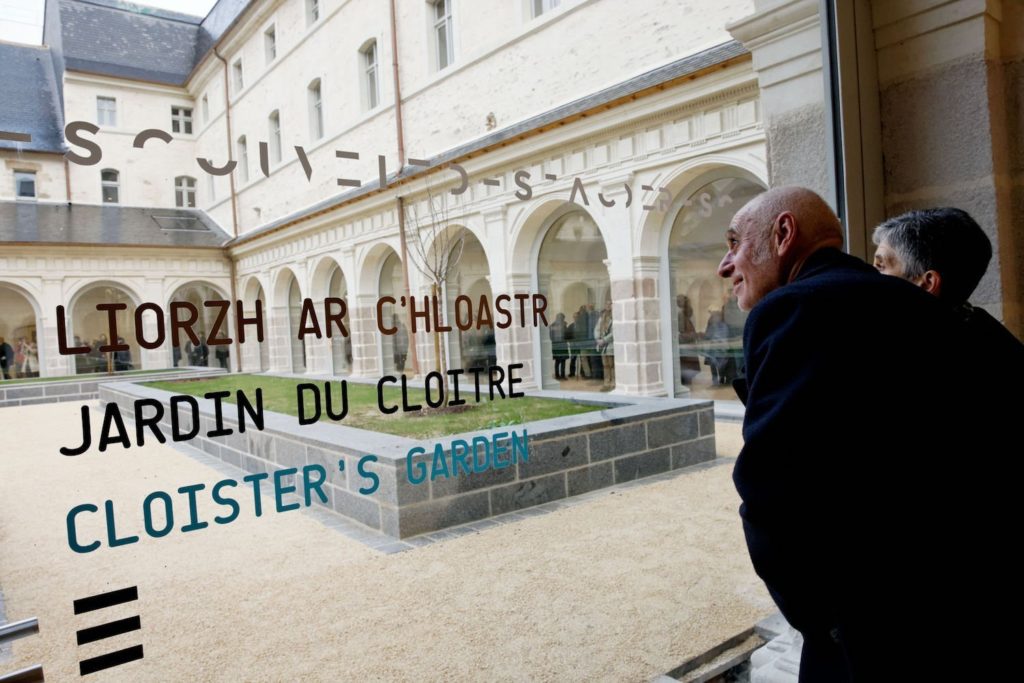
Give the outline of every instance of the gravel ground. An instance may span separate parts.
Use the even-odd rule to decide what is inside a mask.
[[[670,669],[774,612],[773,604],[750,566],[742,535],[729,462],[627,490],[613,490],[582,504],[389,556],[343,536],[305,513],[266,511],[257,519],[248,508],[232,523],[180,534],[189,512],[176,488],[205,481],[199,505],[202,520],[225,512],[202,497],[222,475],[175,449],[156,444],[65,458],[57,447],[76,442],[80,402],[0,409],[6,444],[0,459],[0,584],[8,621],[37,615],[41,633],[14,642],[12,659],[0,660],[0,673],[41,662],[49,681],[79,679],[77,660],[142,643],[144,659],[88,676],[91,681],[580,680],[645,680]],[[114,500],[117,535],[142,534],[138,543],[77,554],[68,549],[65,516],[71,507],[88,501],[101,509],[80,524],[82,542],[105,537],[103,502]],[[168,491],[175,501],[175,530],[159,540],[144,535],[140,502],[154,490]],[[139,601],[76,616],[71,603],[76,598],[137,584]],[[142,630],[76,647],[75,630],[139,614]],[[719,423],[719,454],[736,455],[740,441],[738,425]]]

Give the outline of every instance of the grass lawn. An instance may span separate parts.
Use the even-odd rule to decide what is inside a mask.
[[[145,374],[156,374],[181,371],[186,368],[168,368],[166,369],[140,370],[126,371],[111,373],[85,373],[78,375],[51,377],[20,378],[0,381],[0,387],[6,388],[24,384],[30,384],[65,381],[89,381],[97,379],[106,379]]]
[[[529,397],[488,401],[483,391],[481,403],[468,403],[470,408],[462,412],[443,414],[428,414],[419,412],[383,414],[378,410],[376,385],[348,382],[348,416],[336,424],[412,438],[428,438],[482,430],[497,427],[518,425],[531,421],[601,410],[602,406],[586,405],[569,400]],[[180,394],[187,394],[200,397],[208,392],[241,390],[254,402],[257,387],[262,389],[264,409],[297,417],[297,399],[296,386],[303,381],[288,378],[248,375],[227,375],[218,378],[148,382],[145,386]],[[388,405],[401,405],[401,389],[386,387],[383,395]],[[341,405],[341,391],[339,382],[333,382],[331,388],[334,398],[332,406],[336,412]],[[423,403],[423,389],[409,387],[408,403]],[[313,397],[305,392],[305,413],[310,416],[313,412]],[[465,399],[474,395],[460,383],[460,395]],[[319,386],[323,395],[323,382]],[[322,396],[322,408],[326,397]],[[331,421],[325,415],[322,420]]]

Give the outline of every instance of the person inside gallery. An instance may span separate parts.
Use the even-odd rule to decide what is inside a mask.
[[[558,313],[555,319],[549,327],[549,336],[554,366],[554,375],[555,379],[565,379],[566,353],[566,325],[564,313]]]
[[[735,214],[726,236],[727,250],[717,272],[731,283],[740,308],[749,312],[745,333],[746,379],[733,382],[745,407],[742,448],[732,474],[741,501],[740,514],[752,563],[788,622],[803,634],[799,681],[946,680],[966,672],[992,676],[996,659],[983,655],[1001,638],[998,625],[984,614],[995,603],[1004,575],[1004,550],[983,541],[977,530],[1011,534],[998,510],[1003,492],[982,463],[964,463],[967,453],[996,455],[1000,444],[1012,443],[1008,421],[993,423],[977,397],[992,387],[984,373],[949,373],[954,360],[977,352],[949,307],[907,282],[883,274],[843,251],[843,227],[822,197],[804,188],[782,187],[760,194]],[[956,639],[963,658],[938,657],[934,652],[945,636],[937,630],[942,622],[969,625]],[[878,389],[890,377],[898,382],[898,390]]]

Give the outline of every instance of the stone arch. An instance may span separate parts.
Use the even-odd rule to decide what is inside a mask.
[[[277,272],[274,279],[271,308],[271,369],[300,373],[306,372],[308,365],[307,339],[298,339],[298,332],[301,316],[302,301],[305,297],[301,278],[291,266],[283,266]]]
[[[165,290],[165,323],[168,337],[166,343],[170,351],[172,367],[183,366],[220,367],[230,370],[231,345],[221,345],[207,346],[206,338],[214,331],[213,327],[220,312],[216,309],[208,308],[203,305],[204,301],[217,299],[230,302],[230,297],[222,287],[206,280],[182,278],[177,280]],[[170,319],[170,304],[175,301],[187,301],[196,307],[198,314],[196,333],[200,341],[199,345],[193,345],[187,337],[179,339],[177,348],[171,336]],[[218,337],[233,337],[234,317],[232,307],[222,325]]]
[[[667,188],[672,198],[666,212],[645,211],[635,238],[635,255],[639,257],[656,257],[662,254],[663,232],[671,229],[672,223],[687,198],[688,191],[692,189],[695,182],[703,178],[734,176],[745,178],[764,187],[768,186],[767,169],[764,163],[751,157],[723,154],[713,155],[703,155],[697,158],[685,161],[654,182],[654,186]]]
[[[535,375],[542,387],[581,390],[608,390],[614,387],[614,341],[607,359],[594,332],[602,321],[605,306],[611,304],[611,280],[607,264],[609,260],[608,241],[598,222],[584,207],[565,202],[562,207],[550,213],[536,228],[528,262],[532,270],[534,291],[545,295],[548,300],[548,328],[535,328],[534,354],[540,372]],[[584,310],[564,311],[564,289],[581,284],[589,288],[597,299]],[[555,323],[559,313],[564,313],[564,326]],[[570,323],[573,327],[572,341],[566,339]]]
[[[665,385],[670,394],[724,400],[736,400],[730,382],[742,372],[742,327],[745,316],[739,313],[727,284],[717,276],[717,265],[725,251],[724,235],[733,215],[748,200],[766,188],[767,183],[741,167],[715,164],[694,167],[694,172],[681,177],[687,181],[680,188],[657,234],[659,259],[660,318],[665,322],[661,340]],[[716,342],[716,353],[700,349],[700,345],[710,340]]]
[[[123,371],[141,368],[142,350],[138,345],[134,321],[135,309],[142,303],[134,288],[120,282],[107,280],[95,280],[82,283],[74,289],[68,299],[67,311],[69,315],[68,336],[73,344],[78,336],[81,342],[93,346],[92,353],[75,355],[72,362],[75,374],[95,372]],[[96,303],[116,303],[125,303],[127,308],[115,314],[118,336],[123,337],[129,347],[127,351],[101,353],[98,349],[103,344],[113,340],[107,340],[108,328],[108,315],[104,312],[95,310]]]
[[[246,330],[251,336],[247,337],[245,343],[239,345],[242,358],[241,368],[246,371],[255,371],[262,372],[270,369],[270,338],[272,333],[270,323],[270,308],[266,292],[267,288],[261,278],[257,275],[252,275],[243,281],[239,290],[242,294],[243,308],[246,318],[255,317],[255,302],[259,299],[262,303],[262,309],[264,332],[264,339],[261,343],[250,328]]]
[[[312,270],[311,283],[312,299],[318,303],[318,316],[323,309],[319,304],[329,297],[342,298],[346,305],[346,313],[342,321],[347,332],[347,336],[339,334],[336,327],[332,327],[332,337],[327,337],[327,321],[321,318],[321,325],[324,329],[324,338],[311,340],[317,371],[331,372],[336,375],[350,374],[352,366],[352,330],[351,326],[352,316],[350,309],[355,303],[350,296],[350,281],[342,262],[333,255],[325,255],[320,258]]]

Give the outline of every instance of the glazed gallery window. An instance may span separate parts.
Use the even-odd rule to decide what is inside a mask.
[[[240,182],[244,183],[248,181],[249,177],[249,167],[248,160],[247,141],[245,136],[240,136],[236,142],[237,166]]]
[[[450,0],[433,0],[433,36],[437,69],[440,70],[445,68],[454,61],[453,34],[452,18]]]
[[[269,148],[269,154],[271,163],[279,163],[281,160],[281,128],[279,111],[275,110],[268,116]]]
[[[97,284],[87,288],[75,297],[69,308],[70,333],[76,346],[90,346],[90,353],[75,355],[73,359],[75,374],[108,373],[138,369],[141,358],[141,349],[137,342],[138,336],[135,329],[135,302],[127,292],[116,286]],[[125,307],[114,311],[118,339],[109,340],[107,336],[110,328],[109,313],[96,308],[97,304],[121,304]],[[127,344],[128,349],[114,352],[104,352],[99,350],[112,341]]]
[[[110,126],[112,127],[117,125],[117,116],[116,99],[111,97],[107,97],[97,96],[97,124],[101,126]]]
[[[603,236],[593,218],[586,211],[574,210],[559,216],[546,231],[540,249],[536,266],[538,291],[546,296],[548,303],[547,317],[549,326],[540,328],[543,388],[582,391],[607,391],[614,388],[614,343],[608,254]]]
[[[14,379],[39,376],[39,348],[37,336],[36,313],[28,298],[18,290],[0,283],[0,344],[7,344],[7,362],[1,369],[0,377],[4,379]]]
[[[183,338],[180,345],[175,347],[170,339],[167,340],[173,367],[194,366],[199,367],[214,367],[226,370],[230,368],[230,345],[207,345],[208,332],[216,328],[216,310],[204,306],[204,302],[224,298],[221,293],[208,285],[198,282],[184,285],[177,290],[171,298],[171,302],[186,302],[192,305],[199,313],[195,326],[199,343],[194,345],[189,338]],[[172,323],[168,320],[168,326]]]
[[[717,269],[724,252],[723,237],[736,211],[764,189],[760,184],[742,177],[726,176],[715,179],[697,180],[691,190],[684,192],[685,199],[674,219],[669,236],[667,253],[670,297],[665,304],[671,327],[671,364],[676,395],[725,400],[737,400],[731,381],[743,375],[742,333],[747,315],[740,310],[729,282],[718,276]]]
[[[119,172],[112,169],[101,170],[101,188],[102,202],[115,204],[119,203]]]
[[[320,79],[315,79],[308,87],[308,97],[310,124],[310,137],[312,141],[319,140],[323,135],[323,111],[322,102],[321,83]]]
[[[196,205],[196,182],[195,178],[184,176],[175,177],[175,206],[185,208],[194,208]]]
[[[15,197],[18,199],[35,199],[37,196],[36,179],[36,173],[33,171],[14,171],[15,189]]]
[[[377,45],[375,40],[369,42],[367,46],[361,51],[362,65],[363,64],[365,100],[366,109],[372,109],[376,107],[379,101]]]
[[[172,126],[172,132],[183,134],[192,134],[193,130],[193,110],[189,108],[175,106],[171,108]]]
[[[266,63],[269,64],[276,58],[276,27],[272,24],[264,33],[264,44]]]

